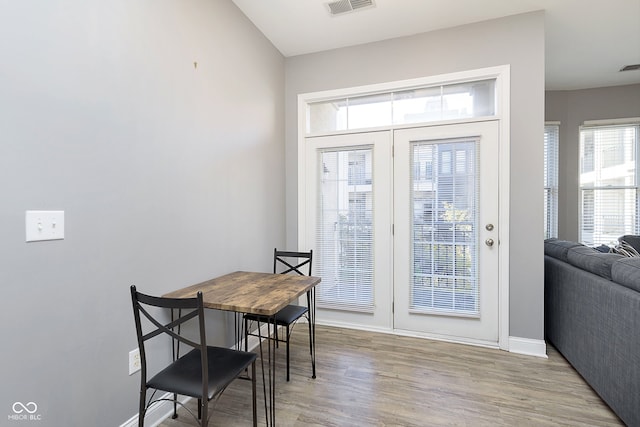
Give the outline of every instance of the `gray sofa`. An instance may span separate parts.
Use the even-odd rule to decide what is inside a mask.
[[[640,427],[640,257],[627,257],[613,253],[603,253],[589,247],[573,242],[552,239],[545,241],[545,337],[559,351],[621,419],[629,427]]]

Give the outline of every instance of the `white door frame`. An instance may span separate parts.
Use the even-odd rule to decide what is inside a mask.
[[[403,90],[424,86],[449,84],[496,78],[496,114],[492,117],[500,121],[498,170],[499,192],[499,233],[498,237],[499,263],[499,333],[498,348],[509,351],[509,253],[510,219],[509,215],[510,189],[510,65],[492,67],[427,77],[350,88],[308,93],[298,95],[298,142],[297,146],[298,172],[297,180],[298,190],[298,247],[306,247],[305,237],[306,223],[306,169],[312,165],[306,165],[305,137],[310,136],[307,132],[307,112],[308,104],[332,99]],[[471,119],[424,123],[408,126],[389,126],[388,129],[472,121]],[[344,131],[339,133],[366,132],[374,129],[359,129],[355,131]]]

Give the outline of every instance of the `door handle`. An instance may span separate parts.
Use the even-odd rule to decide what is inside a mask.
[[[494,240],[490,238],[486,240],[485,239],[485,244],[490,247],[494,245]]]

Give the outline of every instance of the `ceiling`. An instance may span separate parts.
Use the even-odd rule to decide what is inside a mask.
[[[624,65],[640,64],[640,0],[435,0],[374,0],[375,6],[336,16],[331,15],[326,4],[334,0],[232,0],[283,55],[287,57],[415,34],[538,10],[545,10],[546,54],[546,89],[551,90],[569,90],[640,83],[640,70],[619,72]]]

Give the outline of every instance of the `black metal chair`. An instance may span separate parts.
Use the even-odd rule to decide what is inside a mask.
[[[309,307],[312,307],[311,296],[312,290],[307,293],[307,305],[303,306],[290,304],[281,310],[274,316],[275,320],[274,337],[276,343],[281,342],[286,343],[286,380],[290,381],[290,338],[292,329],[294,325],[300,318],[306,317],[309,328],[309,342],[312,365],[312,378],[316,378],[316,373],[312,338],[313,340],[312,323],[309,314]],[[304,252],[284,251],[280,251],[274,248],[273,269],[273,273],[278,274],[286,274],[294,272],[300,275],[306,275],[310,276],[312,271],[312,261],[313,251]],[[245,350],[247,350],[249,336],[253,336],[262,337],[258,331],[261,323],[269,321],[273,322],[273,318],[251,314],[244,314],[244,320],[245,342]],[[285,338],[279,338],[278,332],[279,325],[285,328]],[[258,329],[252,328],[256,322]]]
[[[184,407],[178,400],[178,395],[189,396],[198,399],[198,412],[197,416],[185,407],[203,427],[207,425],[209,420],[208,403],[213,399],[218,398],[230,384],[251,366],[253,425],[257,425],[255,365],[256,354],[220,347],[207,346],[202,293],[198,291],[197,298],[174,299],[150,296],[137,292],[136,287],[131,285],[131,293],[141,364],[141,376],[138,427],[143,427],[146,412],[152,404],[162,401],[172,401],[174,405],[174,418],[177,417],[177,403]],[[172,362],[148,379],[149,340],[163,338],[172,345],[174,358]],[[159,391],[173,393],[173,400],[164,396],[153,399]],[[181,356],[180,351],[181,344],[190,350]],[[147,392],[150,388],[154,390],[147,403]],[[158,309],[171,309],[170,319],[167,311]],[[153,349],[161,343],[153,341]],[[191,338],[194,334],[198,338]]]

